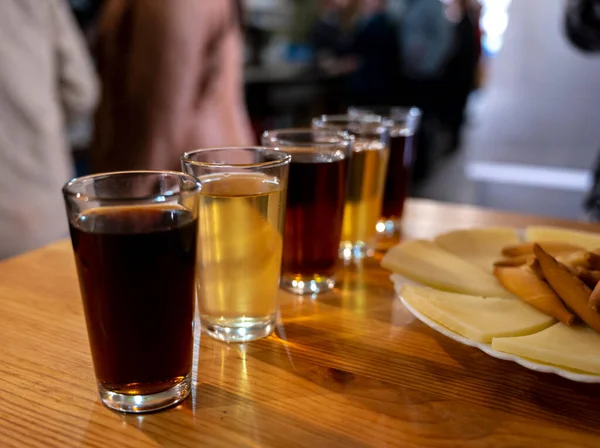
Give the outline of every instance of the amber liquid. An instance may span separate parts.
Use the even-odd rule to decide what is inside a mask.
[[[346,203],[344,211],[342,237],[342,245],[362,243],[368,246],[374,245],[376,234],[376,225],[380,216],[382,203],[383,190],[388,159],[389,147],[377,141],[357,139],[350,160]]]
[[[107,207],[85,211],[70,228],[96,377],[99,383],[110,391],[130,395],[157,393],[166,390],[182,381],[191,370],[193,338],[192,330],[195,294],[195,268],[197,237],[197,222],[189,211],[182,208],[165,206],[140,206],[136,207]]]
[[[232,173],[203,176],[198,179],[203,183],[200,195],[199,230],[201,244],[199,250],[198,298],[203,326],[212,324],[227,326],[233,326],[269,319],[275,315],[282,253],[283,192],[278,179],[258,173]]]
[[[315,276],[332,277],[335,271],[338,255],[346,190],[347,158],[309,153],[293,153],[289,174],[284,239],[284,246],[282,270],[284,276],[301,278]]]
[[[408,195],[411,180],[413,151],[413,135],[404,135],[400,132],[391,133],[390,144],[390,153],[384,191],[384,196],[382,210],[382,216],[387,219],[394,218],[398,219],[402,217],[405,200]]]

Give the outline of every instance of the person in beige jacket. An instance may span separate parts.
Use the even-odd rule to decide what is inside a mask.
[[[138,169],[162,169],[181,170],[180,157],[183,152],[203,147],[253,144],[253,139],[243,99],[243,70],[241,8],[238,0],[108,0],[98,26],[98,64],[103,87],[101,101],[96,117],[96,132],[92,160],[93,169],[97,172]]]
[[[66,126],[68,118],[92,112],[96,103],[98,88],[93,65],[84,42],[65,0],[1,0],[0,5],[0,259],[21,253],[68,236],[68,226],[61,188],[73,175],[73,164],[67,141]]]

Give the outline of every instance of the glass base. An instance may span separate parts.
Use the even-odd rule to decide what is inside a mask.
[[[285,275],[281,277],[280,286],[284,289],[294,294],[301,295],[311,295],[329,291],[335,287],[335,277],[328,277],[316,275],[308,276],[297,275],[293,276],[287,276]]]
[[[339,257],[345,260],[359,260],[373,255],[374,251],[373,247],[367,244],[362,241],[353,242],[347,241],[340,242]]]
[[[99,383],[98,388],[101,400],[108,408],[116,411],[128,413],[143,413],[155,411],[172,406],[184,400],[189,394],[191,387],[191,379],[190,375],[186,375],[182,381],[176,385],[164,391],[152,394],[142,395],[130,395],[113,392],[105,388]]]
[[[218,340],[226,342],[241,343],[260,339],[269,336],[275,329],[276,318],[275,313],[269,316],[258,318],[249,318],[245,317],[235,318],[217,318],[210,316],[202,315],[201,318],[202,329],[211,337]]]

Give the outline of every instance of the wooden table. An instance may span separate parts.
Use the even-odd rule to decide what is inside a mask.
[[[387,272],[379,268],[377,260],[340,270],[339,290],[314,300],[281,293],[281,321],[275,336],[245,345],[226,345],[202,336],[193,393],[180,407],[144,416],[123,415],[109,411],[98,400],[70,244],[64,241],[0,264],[0,446],[259,446],[285,447],[424,446],[438,447],[507,446],[553,447],[558,446],[600,447],[600,385],[578,384],[550,374],[536,373],[512,363],[491,358],[476,349],[464,346],[439,335],[413,318],[396,299]],[[587,225],[485,211],[481,209],[422,201],[410,201],[405,221],[405,237],[429,237],[448,228],[493,225],[523,226],[532,223],[548,223],[583,228]]]

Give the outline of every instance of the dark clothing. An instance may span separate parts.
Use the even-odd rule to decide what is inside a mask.
[[[93,25],[97,18],[103,5],[103,0],[89,0],[83,1],[69,0],[70,6],[79,26],[84,32],[88,30],[89,27]]]
[[[358,69],[350,75],[348,81],[348,94],[352,103],[358,105],[385,105],[394,103],[400,71],[400,52],[395,24],[391,21],[385,13],[379,13],[362,20],[358,23],[348,52],[358,58]]]
[[[328,53],[332,55],[338,56],[345,51],[343,32],[339,20],[335,14],[326,14],[319,18],[315,24],[311,33],[310,40],[316,55],[324,53]]]
[[[571,43],[582,51],[590,52],[595,51],[600,51],[600,0],[570,0],[568,4],[565,19],[565,26],[566,34]]]
[[[451,140],[449,150],[459,149],[460,143],[460,133],[465,120],[465,113],[468,99],[471,92],[475,87],[475,83],[479,54],[479,46],[475,24],[469,14],[465,13],[462,19],[455,27],[454,38],[455,42],[454,50],[447,63],[440,85],[438,100],[438,112],[440,120],[449,129]]]
[[[596,52],[600,51],[600,0],[570,0],[567,6],[565,18],[565,29],[567,37],[572,44],[579,49],[586,52]],[[600,221],[600,156],[599,154],[594,167],[594,183],[585,200],[584,205],[593,220]]]
[[[475,85],[475,77],[479,54],[479,45],[477,41],[476,29],[472,19],[468,14],[464,14],[460,22],[456,25],[455,32],[455,50],[448,61],[445,72],[445,78],[452,82],[456,89],[460,90],[463,95],[470,93],[473,89]]]

